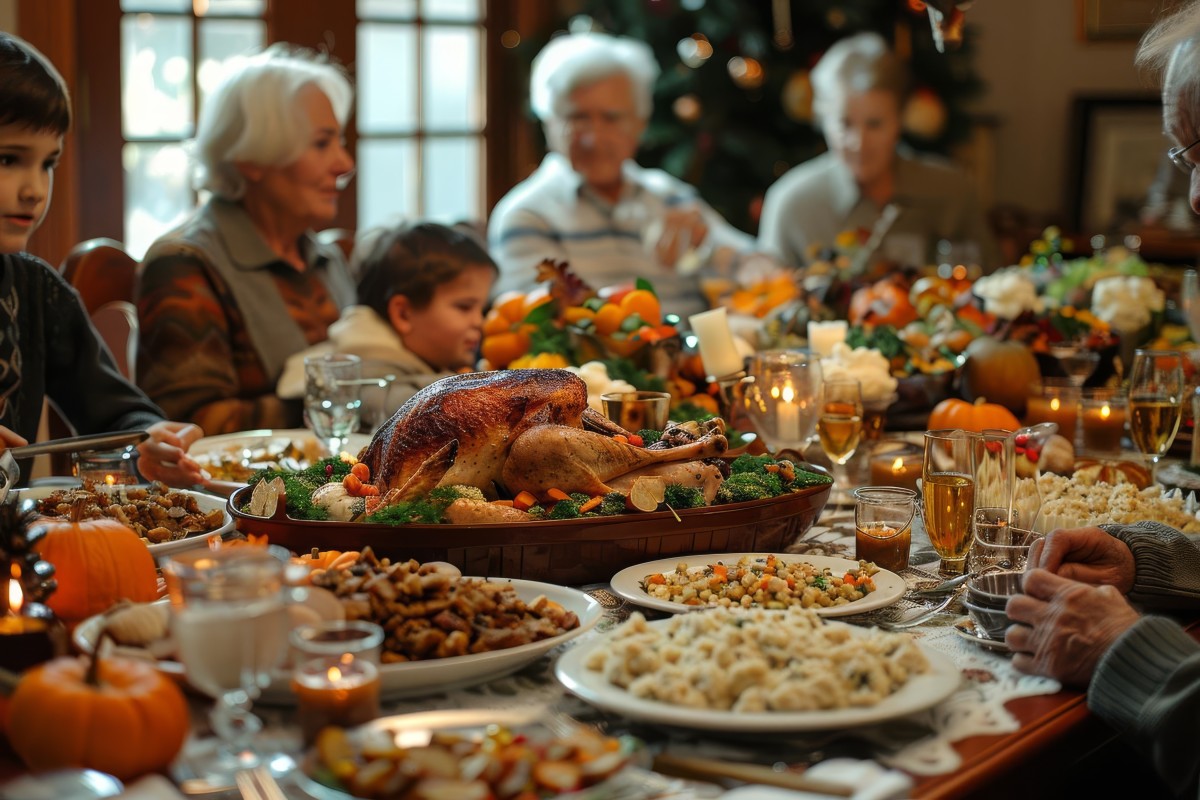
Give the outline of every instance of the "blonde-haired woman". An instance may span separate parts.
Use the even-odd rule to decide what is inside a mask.
[[[186,222],[154,243],[146,255],[138,280],[139,339],[137,377],[141,388],[173,418],[194,421],[210,433],[302,425],[301,402],[280,400],[274,389],[288,356],[325,339],[328,327],[355,298],[355,288],[339,248],[319,244],[311,232],[335,220],[339,196],[355,166],[341,138],[352,106],[352,89],[342,70],[313,53],[276,46],[240,62],[203,107],[194,146],[194,186],[212,195]]]
[[[959,171],[940,159],[920,157],[899,148],[903,111],[909,88],[907,68],[877,33],[862,33],[842,40],[831,46],[812,71],[814,110],[825,136],[829,151],[786,172],[766,193],[760,225],[759,247],[792,266],[803,266],[810,257],[810,248],[832,247],[839,233],[849,230],[886,231],[879,242],[878,257],[912,266],[930,262],[941,239],[974,252],[979,262],[990,269],[998,265],[999,255],[971,185]]]

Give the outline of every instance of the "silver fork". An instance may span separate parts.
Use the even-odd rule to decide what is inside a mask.
[[[243,800],[287,800],[286,796],[268,768],[261,766],[250,770],[243,770],[238,772],[235,777],[237,788]]]
[[[890,631],[902,630],[923,624],[944,611],[960,596],[964,589],[960,586],[935,606],[921,610],[914,615],[893,621],[879,621],[875,623],[879,628]]]

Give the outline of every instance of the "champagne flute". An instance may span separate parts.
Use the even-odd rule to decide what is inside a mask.
[[[348,354],[329,354],[309,357],[304,359],[305,386],[304,416],[307,425],[328,449],[330,455],[335,456],[340,452],[350,434],[356,430],[360,420],[361,358]]]
[[[164,568],[172,609],[172,632],[189,684],[217,700],[209,719],[219,740],[218,745],[188,759],[188,767],[209,786],[233,785],[235,772],[265,764],[277,755],[273,752],[261,753],[255,746],[256,736],[262,731],[262,721],[249,711],[253,702],[270,681],[271,671],[281,664],[287,652],[288,618],[285,602],[284,561],[262,548],[225,548],[214,551],[204,549],[187,551],[171,557]]]
[[[1185,270],[1181,286],[1181,308],[1184,313],[1193,341],[1200,341],[1200,277],[1196,270]]]
[[[853,380],[834,380],[824,382],[821,387],[820,411],[817,427],[819,440],[824,452],[831,459],[836,483],[843,485],[846,481],[845,471],[841,469],[856,452],[862,433],[863,407],[860,382]]]
[[[793,450],[800,454],[814,435],[818,413],[817,401],[821,379],[819,359],[804,351],[794,350],[770,350],[756,353],[751,359],[748,377],[743,381],[741,395],[742,403],[757,432],[772,453],[777,456],[784,450]]]
[[[939,574],[948,577],[962,574],[972,541],[975,503],[975,438],[963,430],[935,430],[925,432],[925,446],[922,474],[923,518],[930,542],[941,558]]]
[[[1136,446],[1150,460],[1152,481],[1156,482],[1157,461],[1170,449],[1180,425],[1184,388],[1181,352],[1168,350],[1136,350],[1129,387],[1130,432]]]

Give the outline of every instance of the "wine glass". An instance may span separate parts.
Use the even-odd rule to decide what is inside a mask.
[[[1193,340],[1200,341],[1200,277],[1196,270],[1185,270],[1181,285],[1181,300],[1180,304]]]
[[[756,430],[772,453],[777,455],[784,450],[793,450],[801,454],[815,432],[818,413],[817,400],[821,378],[819,359],[804,351],[794,350],[770,350],[757,352],[751,359],[749,373],[742,383],[741,393],[742,403]]]
[[[329,354],[309,357],[304,359],[305,379],[304,417],[307,425],[328,449],[330,455],[335,456],[340,452],[350,434],[356,430],[360,422],[361,358],[348,354]]]
[[[217,700],[209,717],[219,745],[187,759],[189,768],[206,783],[213,786],[232,785],[235,773],[271,761],[276,753],[260,753],[254,743],[263,723],[249,709],[270,680],[271,671],[282,663],[287,652],[288,614],[285,605],[284,561],[262,548],[197,549],[171,556],[164,568],[172,609],[171,629],[189,684]]]
[[[820,410],[817,427],[819,440],[824,452],[831,460],[836,483],[844,486],[846,480],[843,468],[856,451],[862,435],[863,406],[860,382],[853,380],[835,380],[824,382],[821,387]]]
[[[1147,456],[1151,463],[1151,478],[1155,483],[1158,460],[1170,449],[1180,425],[1184,388],[1181,352],[1168,350],[1136,350],[1129,385],[1129,412],[1131,436],[1139,450]]]
[[[925,449],[922,472],[923,519],[930,542],[941,558],[939,573],[947,577],[962,574],[972,541],[975,500],[975,437],[963,430],[935,430],[924,433]]]

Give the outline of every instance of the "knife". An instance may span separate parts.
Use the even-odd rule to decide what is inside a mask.
[[[123,432],[95,434],[58,439],[24,446],[9,448],[7,452],[17,459],[23,459],[47,454],[66,453],[100,450],[108,450],[137,444],[150,437],[146,430],[133,430]]]

